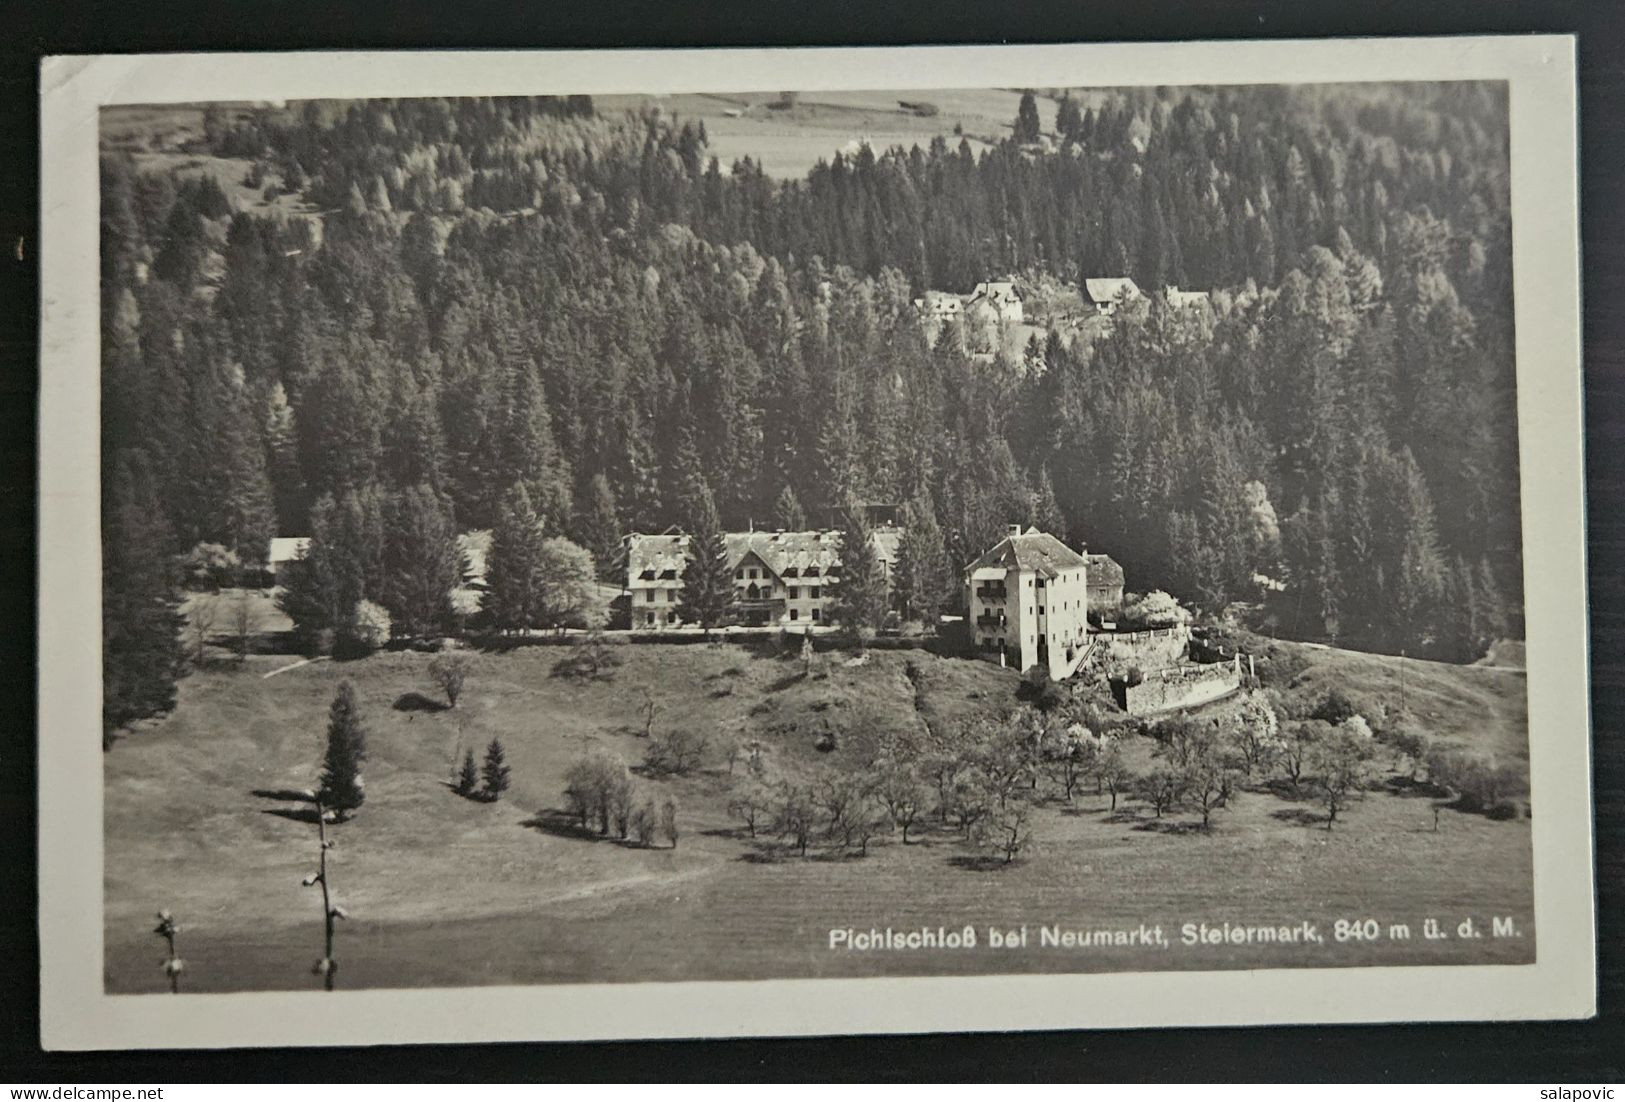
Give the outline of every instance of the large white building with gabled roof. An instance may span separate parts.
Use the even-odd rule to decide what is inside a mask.
[[[1022,672],[1041,665],[1057,680],[1070,676],[1087,656],[1088,563],[1083,555],[1067,547],[1061,540],[1036,528],[1010,524],[1006,537],[971,563],[965,570],[966,606],[975,649],[980,656]]]
[[[794,532],[774,531],[729,532],[725,534],[729,569],[735,578],[735,617],[738,623],[753,626],[819,627],[828,624],[834,581],[840,573],[840,533],[832,529]],[[654,535],[634,533],[625,537],[627,569],[626,589],[632,630],[647,630],[681,626],[682,576],[687,563],[689,536],[676,530]],[[892,524],[876,527],[871,536],[877,561],[888,578],[897,559],[901,529]]]

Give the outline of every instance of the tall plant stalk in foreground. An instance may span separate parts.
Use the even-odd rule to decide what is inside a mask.
[[[152,933],[165,938],[167,946],[167,955],[163,964],[163,968],[169,980],[171,993],[179,994],[180,975],[184,967],[184,961],[177,955],[176,938],[179,928],[170,911],[166,909],[157,912],[158,924]]]
[[[303,884],[308,887],[319,884],[322,891],[322,904],[324,916],[324,955],[314,966],[313,971],[324,977],[325,990],[331,991],[335,989],[337,966],[333,949],[335,920],[347,918],[347,912],[333,901],[330,887],[328,857],[328,851],[334,846],[334,842],[326,838],[325,827],[332,813],[324,808],[321,800],[317,798],[315,802],[319,844],[319,870],[304,879]]]

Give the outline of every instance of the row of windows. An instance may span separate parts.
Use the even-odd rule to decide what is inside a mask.
[[[760,568],[738,568],[736,572],[736,580],[770,580],[771,576],[769,572]],[[785,569],[782,576],[786,578],[791,578],[801,576],[799,570],[793,566]],[[805,572],[805,577],[817,577],[821,576],[820,568],[816,566],[809,566]],[[831,574],[838,573],[833,566],[829,569]]]
[[[645,625],[650,626],[655,626],[661,623],[668,624],[674,624],[678,623],[677,611],[669,611],[662,614],[650,611],[646,613]],[[820,610],[815,608],[811,610],[810,621],[816,623],[821,621]],[[800,610],[792,608],[789,612],[789,619],[794,622],[800,619],[799,614]]]

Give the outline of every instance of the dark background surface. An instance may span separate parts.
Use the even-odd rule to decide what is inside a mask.
[[[1625,754],[1619,734],[1625,717],[1625,607],[1625,479],[1618,450],[1625,439],[1625,335],[1621,335],[1625,213],[1625,5],[1575,0],[1384,0],[1353,5],[1335,0],[1077,3],[922,4],[809,2],[613,3],[579,5],[407,2],[386,6],[351,0],[18,3],[0,0],[0,450],[0,623],[7,626],[0,672],[0,835],[0,1039],[0,1082],[33,1083],[350,1080],[684,1079],[1479,1080],[1580,1083],[1625,1078]],[[971,44],[1452,34],[1569,33],[1579,34],[1586,413],[1601,1018],[1585,1023],[1087,1032],[702,1042],[68,1054],[45,1054],[38,1047],[34,749],[35,501],[37,366],[38,58],[46,54],[219,50]]]

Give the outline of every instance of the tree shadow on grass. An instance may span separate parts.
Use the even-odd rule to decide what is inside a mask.
[[[807,679],[807,673],[802,670],[798,670],[777,679],[768,685],[768,692],[779,692],[787,689]]]
[[[1208,833],[1200,821],[1175,820],[1166,818],[1154,818],[1141,823],[1133,828],[1138,831],[1177,836]]]
[[[449,710],[449,706],[445,701],[432,698],[415,691],[410,691],[396,698],[392,706],[393,710],[401,712],[426,712],[435,713]]]
[[[560,809],[539,809],[531,817],[520,822],[521,826],[551,835],[585,841],[599,841],[611,836],[601,835],[591,826],[583,826],[579,816]]]
[[[1324,815],[1302,808],[1288,808],[1271,811],[1271,817],[1275,820],[1305,827],[1320,827],[1325,825],[1326,819]]]
[[[318,820],[316,809],[313,807],[286,808],[272,808],[262,809],[262,813],[268,815],[312,825],[316,824]]]
[[[1141,820],[1141,815],[1138,809],[1130,807],[1120,807],[1114,811],[1109,811],[1106,815],[1104,821],[1111,824],[1137,823]]]
[[[1405,775],[1393,775],[1384,782],[1384,790],[1395,795],[1412,798],[1448,799],[1451,794],[1448,790],[1428,781],[1417,780]]]
[[[579,816],[560,809],[541,809],[519,824],[523,827],[554,836],[584,842],[600,844],[610,844],[623,848],[639,849],[648,848],[633,837],[621,838],[616,833],[600,834],[594,826],[582,827]]]
[[[1004,870],[1019,864],[1019,860],[1007,862],[1002,857],[994,855],[955,855],[946,859],[948,864],[960,870],[986,873]]]
[[[315,794],[307,790],[289,789],[255,789],[250,792],[254,797],[271,800],[313,803],[315,799]]]

